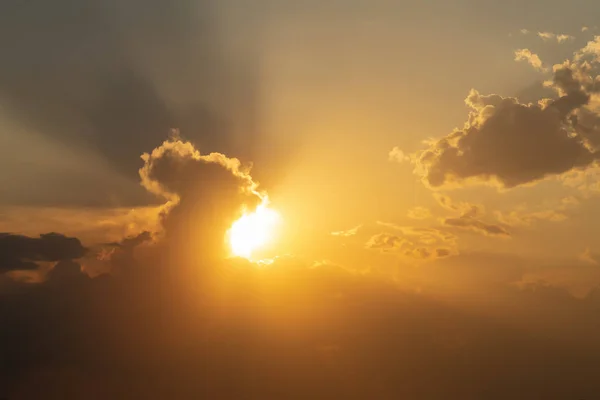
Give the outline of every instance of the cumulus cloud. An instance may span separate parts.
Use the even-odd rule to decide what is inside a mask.
[[[570,118],[573,112],[588,103],[590,97],[587,91],[589,84],[584,88],[580,79],[580,71],[574,71],[573,66],[561,65],[554,68],[553,85],[561,96],[556,99],[540,102],[536,104],[522,104],[517,99],[493,95],[482,95],[473,89],[465,101],[471,110],[468,120],[462,129],[457,129],[443,138],[431,141],[429,147],[418,155],[416,172],[422,176],[425,183],[432,188],[451,188],[467,184],[487,184],[507,188],[534,183],[549,176],[561,174],[577,168],[582,169],[594,164],[600,153],[590,148],[588,140],[576,132]]]
[[[40,262],[58,262],[81,258],[86,254],[87,250],[77,238],[67,237],[57,233],[51,233],[43,234],[36,238],[6,233],[0,233],[0,273],[15,270],[26,270],[38,268]]]
[[[533,53],[528,49],[520,49],[515,51],[515,61],[525,61],[531,65],[531,66],[540,71],[544,71],[545,69],[543,65],[541,60],[537,54]]]
[[[410,161],[410,157],[403,152],[400,148],[396,146],[388,153],[388,159],[389,161],[398,162],[400,163],[406,161]]]
[[[250,166],[245,166],[236,158],[231,158],[221,153],[202,154],[191,142],[182,140],[175,131],[172,137],[151,152],[141,155],[145,165],[139,170],[142,185],[150,192],[164,199],[162,225],[169,240],[181,247],[180,253],[200,252],[204,256],[221,256],[225,250],[224,236],[231,225],[245,209],[253,210],[260,204],[268,201],[266,194],[258,190],[258,183],[254,181],[250,173]],[[204,243],[202,249],[197,248],[189,243]]]

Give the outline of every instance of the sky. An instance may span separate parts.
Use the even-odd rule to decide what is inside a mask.
[[[589,1],[353,1],[182,0],[73,1],[10,1],[0,4],[0,306],[0,396],[15,399],[174,398],[334,398],[421,399],[592,398],[600,389],[597,376],[600,293],[600,162],[600,6]]]

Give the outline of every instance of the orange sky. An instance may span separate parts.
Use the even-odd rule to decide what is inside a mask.
[[[295,398],[285,387],[298,388],[305,398],[436,398],[536,398],[543,395],[597,393],[592,365],[598,353],[599,228],[600,124],[600,31],[591,17],[599,8],[589,2],[531,1],[528,5],[461,0],[452,5],[437,0],[411,5],[382,1],[277,3],[261,0],[251,7],[236,0],[211,2],[90,4],[88,10],[62,0],[53,9],[41,4],[0,6],[0,42],[6,53],[0,71],[0,294],[9,306],[0,311],[9,335],[1,342],[10,362],[0,364],[0,393],[36,399],[35,387],[52,387],[50,398],[64,398],[61,387],[73,387],[74,398],[199,398],[199,393],[226,398]],[[39,356],[24,351],[39,347]]]

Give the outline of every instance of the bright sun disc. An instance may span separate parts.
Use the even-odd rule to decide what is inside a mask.
[[[257,249],[267,244],[272,240],[273,231],[280,219],[279,214],[275,211],[262,204],[252,213],[247,213],[235,221],[228,232],[229,242],[233,255],[246,258],[250,258],[253,252]]]

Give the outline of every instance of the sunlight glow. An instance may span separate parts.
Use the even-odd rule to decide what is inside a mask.
[[[261,204],[253,213],[246,213],[236,221],[233,224],[228,232],[229,243],[233,255],[250,259],[253,252],[269,243],[273,238],[274,229],[280,221],[280,217],[278,213],[272,209],[268,208],[266,204]]]

